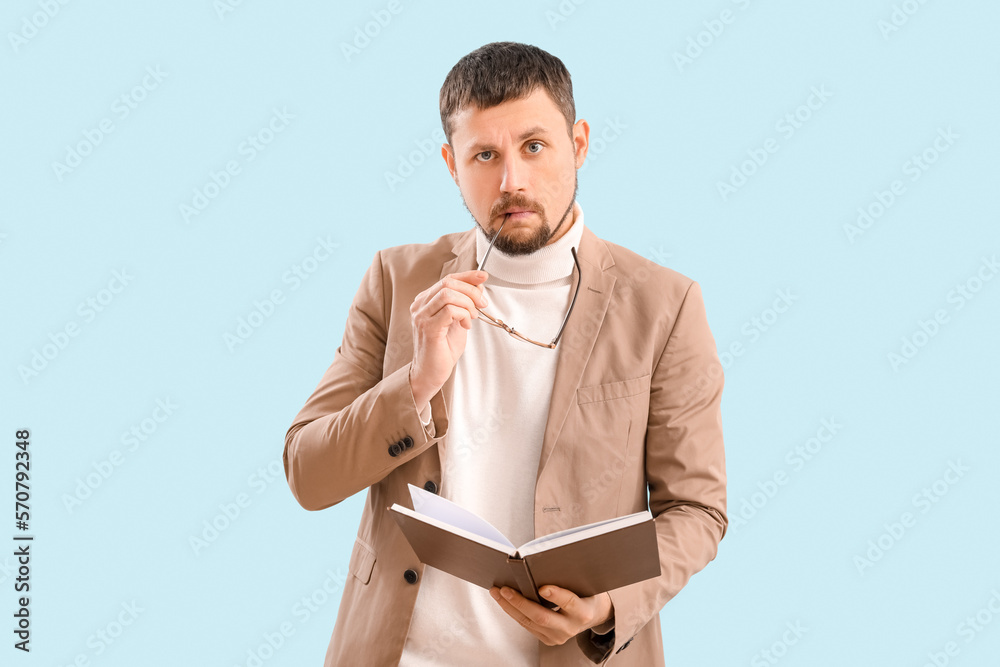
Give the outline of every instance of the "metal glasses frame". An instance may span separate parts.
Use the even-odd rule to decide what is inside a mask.
[[[483,322],[504,330],[512,337],[545,348],[554,349],[559,341],[576,301],[582,280],[582,276],[575,248],[571,247],[571,251],[578,278],[572,301],[556,335],[550,343],[545,343],[537,341],[525,336],[501,320],[492,316],[477,307],[477,311],[484,317]],[[492,239],[482,260],[476,270],[482,270],[493,247],[506,221],[506,216]]]

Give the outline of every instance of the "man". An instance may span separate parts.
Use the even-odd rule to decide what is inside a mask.
[[[324,509],[366,488],[368,493],[325,665],[664,665],[658,611],[713,557],[726,529],[724,459],[720,411],[723,377],[697,283],[594,235],[586,226],[576,196],[576,172],[586,159],[590,126],[575,116],[570,76],[560,60],[533,46],[493,42],[463,57],[447,76],[439,98],[446,140],[441,153],[477,227],[426,244],[399,246],[378,252],[354,299],[334,361],[288,431],[284,451],[285,474],[296,499],[308,510]],[[558,606],[551,610],[506,588],[485,590],[421,564],[386,509],[394,503],[410,506],[407,483],[438,493],[486,518],[516,544],[560,530],[649,508],[655,519],[662,575],[589,598],[542,583],[540,593]]]

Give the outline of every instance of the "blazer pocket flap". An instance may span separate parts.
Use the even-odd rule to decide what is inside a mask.
[[[376,558],[376,552],[369,546],[359,538],[356,538],[350,561],[349,569],[350,573],[357,577],[363,584],[368,584],[370,580],[371,574]]]
[[[649,393],[651,375],[646,375],[635,378],[578,388],[577,392],[578,404],[583,404],[606,401],[633,396],[638,394]]]

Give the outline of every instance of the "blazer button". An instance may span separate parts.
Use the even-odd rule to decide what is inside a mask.
[[[406,449],[408,449],[412,447],[414,443],[413,438],[407,435],[399,442],[401,442]]]
[[[429,479],[424,485],[424,489],[431,493],[437,493],[437,486],[435,482]]]
[[[403,450],[402,446],[398,441],[389,446],[388,450],[389,456],[395,457],[399,455]]]
[[[417,572],[411,569],[407,569],[404,573],[404,578],[408,584],[415,584],[418,577]]]

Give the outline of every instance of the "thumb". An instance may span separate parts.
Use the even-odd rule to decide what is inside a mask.
[[[545,585],[539,589],[539,593],[548,600],[556,604],[560,609],[567,610],[571,610],[575,604],[579,603],[579,598],[576,594],[569,590],[552,585]]]

